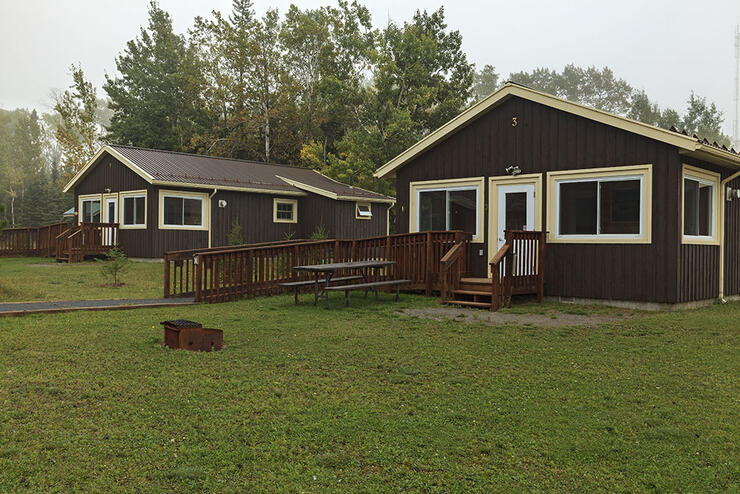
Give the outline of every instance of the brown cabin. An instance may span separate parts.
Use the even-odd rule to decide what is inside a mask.
[[[162,257],[166,251],[226,246],[234,220],[239,220],[244,244],[278,240],[308,238],[315,232],[321,231],[331,238],[356,238],[387,234],[389,211],[394,202],[394,198],[340,183],[311,169],[116,145],[105,145],[73,178],[63,190],[74,192],[76,223],[81,224],[119,224],[117,232],[102,230],[101,235],[117,236],[117,242],[130,257]]]
[[[505,231],[546,231],[545,296],[561,298],[676,305],[740,297],[740,154],[674,130],[662,129],[573,103],[510,82],[379,168],[375,176],[395,178],[397,189],[397,232],[449,229],[471,232],[468,276],[491,277],[489,263],[505,242]]]

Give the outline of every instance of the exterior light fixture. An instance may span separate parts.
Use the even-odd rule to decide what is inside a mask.
[[[521,174],[521,170],[518,166],[514,165],[513,165],[506,168],[505,171],[508,174],[514,176]]]
[[[221,208],[225,208],[227,204],[227,201],[225,200],[219,200],[218,203],[218,207]]]

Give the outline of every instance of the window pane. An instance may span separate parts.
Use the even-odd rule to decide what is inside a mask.
[[[560,208],[559,221],[559,234],[565,235],[597,234],[597,181],[582,182],[563,183],[559,185]]]
[[[641,185],[639,180],[623,180],[618,181],[608,181],[600,182],[600,234],[631,234],[640,235],[640,195]]]
[[[698,230],[700,236],[713,236],[712,227],[712,215],[713,211],[712,204],[713,199],[712,186],[703,184],[701,184],[699,188],[699,193],[698,200],[699,208]]]
[[[100,222],[100,209],[101,205],[99,200],[82,200],[82,222]]]
[[[132,225],[134,222],[134,197],[125,197],[123,203],[123,225]]]
[[[713,236],[713,186],[709,184],[705,184],[693,179],[684,178],[684,235],[693,236]]]
[[[143,225],[145,222],[145,197],[134,197],[134,224],[139,225]]]
[[[446,191],[428,191],[419,193],[419,231],[436,230],[446,230]]]
[[[510,192],[505,194],[505,205],[506,209],[505,228],[507,230],[524,230],[527,222],[527,192]]]
[[[183,198],[175,197],[164,197],[164,224],[171,225],[183,225]]]
[[[460,190],[456,191],[449,191],[448,202],[450,223],[449,230],[461,230],[474,235],[477,233],[476,202],[476,190]]]
[[[184,206],[184,225],[193,225],[198,226],[202,225],[202,201],[199,199],[195,199],[183,198]]]
[[[91,217],[91,201],[83,201],[82,203],[81,222],[89,222]]]
[[[293,203],[276,203],[276,215],[277,219],[286,220],[293,220]]]

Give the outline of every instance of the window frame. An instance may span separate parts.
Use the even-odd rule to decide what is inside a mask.
[[[119,229],[146,229],[148,221],[148,197],[147,190],[134,190],[132,191],[123,191],[119,192]],[[135,224],[127,225],[124,223],[125,217],[125,198],[135,198],[138,197],[144,197],[144,224]]]
[[[610,167],[577,170],[567,170],[547,173],[548,186],[547,195],[547,211],[548,243],[555,243],[651,244],[652,240],[652,164]],[[597,234],[582,234],[560,235],[560,184],[566,183],[589,182],[627,181],[628,180],[640,180],[640,234],[606,234],[598,233],[600,222],[600,200],[601,188],[597,185],[596,213],[597,219]]]
[[[295,199],[289,199],[277,197],[273,197],[273,223],[279,223],[296,224],[298,221],[298,201]],[[278,218],[277,214],[278,212],[278,204],[290,204],[292,207],[292,219],[289,220]]]
[[[83,223],[82,219],[83,207],[83,203],[86,201],[93,201],[97,200],[99,202],[100,206],[99,212],[100,216],[100,222],[102,222],[103,214],[103,201],[102,194],[86,194],[84,195],[79,195],[78,200],[77,221],[78,225]]]
[[[420,193],[424,192],[466,190],[476,190],[476,230],[470,242],[477,243],[485,243],[485,177],[471,177],[466,178],[440,180],[418,181],[410,182],[409,187],[410,208],[409,209],[409,232],[418,232],[420,221],[419,215]],[[448,219],[445,224],[450,224]]]
[[[721,176],[719,173],[685,164],[682,165],[681,186],[681,207],[679,211],[681,224],[681,239],[682,244],[720,245],[719,232],[721,208],[723,207],[722,196],[720,192]],[[712,185],[712,219],[711,223],[712,231],[712,236],[690,235],[685,234],[685,178],[697,181],[701,184]]]
[[[373,217],[372,206],[372,202],[367,202],[359,201],[354,204],[356,205],[355,210],[355,219],[362,220],[371,220]],[[370,215],[361,215],[360,207],[367,206],[368,211]]]
[[[208,231],[210,222],[210,198],[208,193],[192,192],[169,190],[160,190],[158,204],[159,204],[158,213],[158,228],[161,230],[179,230],[202,231]],[[165,224],[164,219],[164,200],[167,196],[176,198],[201,200],[201,225],[179,225]]]

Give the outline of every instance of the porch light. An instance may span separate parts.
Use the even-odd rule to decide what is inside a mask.
[[[521,168],[515,165],[513,165],[506,168],[505,171],[508,174],[514,176],[521,174]]]

